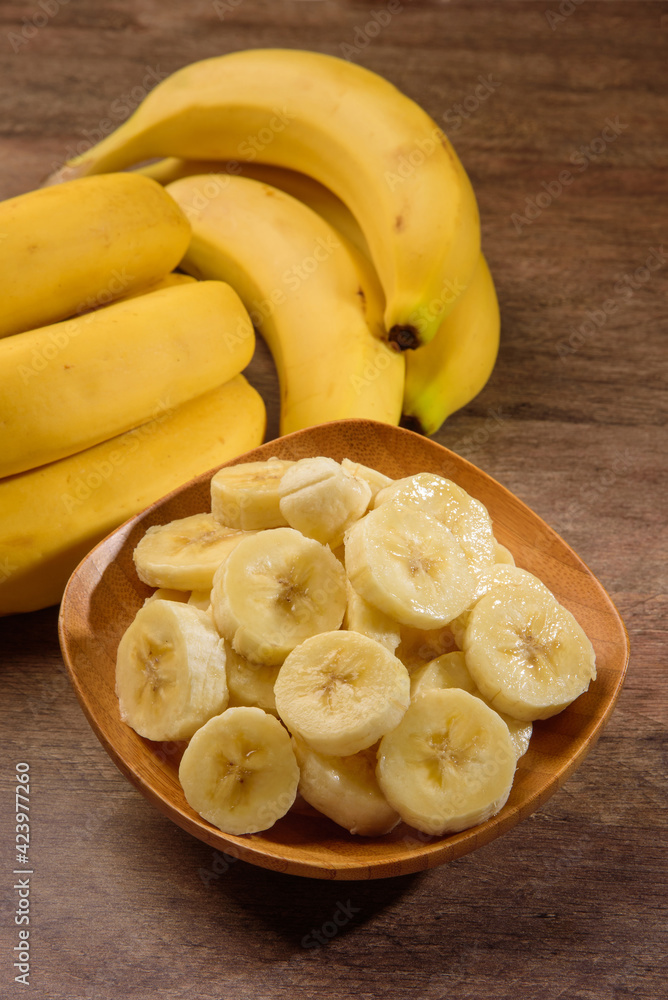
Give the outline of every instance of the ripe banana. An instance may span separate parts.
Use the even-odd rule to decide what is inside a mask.
[[[272,665],[280,664],[291,650],[308,637],[340,627],[346,604],[345,573],[340,563],[328,548],[290,528],[275,528],[256,533],[241,540],[215,574],[211,598],[214,621],[219,631],[240,654],[256,662]]]
[[[158,156],[269,162],[311,175],[336,193],[356,216],[366,237],[387,298],[385,323],[389,336],[402,347],[414,347],[432,339],[442,318],[469,282],[479,254],[479,219],[472,187],[448,139],[423,110],[381,77],[348,61],[312,52],[263,49],[238,52],[191,64],[161,82],[122,126],[61,170],[55,180],[118,170]]]
[[[214,573],[236,545],[247,533],[221,525],[211,514],[202,513],[179,519],[164,525],[150,526],[134,550],[133,557],[138,576],[145,583],[151,586],[187,591],[211,591]]]
[[[312,635],[295,648],[286,658],[278,674],[274,689],[278,714],[292,734],[301,737],[313,750],[327,755],[350,756],[371,746],[400,722],[410,702],[410,682],[408,672],[396,657],[378,642],[356,632],[339,630]]]
[[[221,282],[198,282],[169,288],[108,306],[73,320],[13,336],[0,341],[0,409],[4,415],[0,428],[0,476],[12,475],[79,452],[146,422],[166,407],[175,407],[228,381],[247,365],[254,351],[254,332],[249,318],[235,291]]]
[[[347,604],[343,624],[343,628],[363,634],[385,646],[390,652],[395,653],[400,641],[400,626],[381,611],[363,599],[354,589],[348,580],[347,587]]]
[[[491,375],[498,354],[500,327],[499,307],[493,280],[485,258],[480,254],[469,287],[458,297],[451,310],[442,321],[432,341],[418,350],[407,352],[402,425],[428,435],[436,433],[447,417],[470,402],[482,389]],[[370,262],[371,256],[366,240],[356,220],[343,202],[328,189],[307,175],[267,164],[253,163],[226,164],[213,161],[191,161],[171,158],[141,169],[163,184],[199,173],[219,173],[223,184],[228,170],[270,184],[303,202],[343,235]]]
[[[270,827],[289,810],[295,799],[299,780],[299,771],[288,733],[276,718],[255,707],[232,707],[209,721],[196,732],[185,751],[179,769],[179,778],[188,804],[205,819],[226,833],[237,835],[260,832]]]
[[[0,298],[2,302],[0,337],[39,327],[100,306],[159,280],[178,264],[187,247],[191,233],[187,220],[159,184],[148,178],[123,172],[103,177],[81,179],[75,183],[34,191],[0,203]]]
[[[189,479],[227,461],[262,443],[265,429],[265,409],[260,395],[239,375],[225,385],[162,414],[149,423],[78,454],[25,473],[0,480],[0,615],[39,609],[59,602],[68,578],[82,557],[105,535],[123,521]]]
[[[199,277],[215,277],[228,281],[236,289],[271,350],[281,386],[281,434],[329,420],[358,416],[397,424],[403,397],[404,359],[372,332],[382,328],[382,296],[371,266],[345,242],[342,236],[304,205],[279,190],[246,178],[230,177],[222,188],[214,176],[208,175],[178,180],[166,189],[185,210],[193,225],[193,238],[181,267]]]
[[[230,700],[229,706],[238,706],[257,707],[269,713],[277,714],[274,692],[274,687],[280,667],[253,662],[235,651],[231,644],[226,641],[226,669]]]
[[[136,172],[152,178],[165,185],[184,177],[207,174],[218,174],[220,182],[224,184],[227,175],[238,175],[259,181],[277,188],[305,204],[341,233],[367,259],[371,262],[371,255],[367,242],[357,221],[345,204],[331,191],[312,177],[294,170],[258,162],[237,162],[229,163],[212,160],[187,160],[176,158],[167,158],[140,168]]]
[[[499,347],[500,319],[499,308],[493,281],[485,258],[481,255],[469,286],[462,294],[447,317],[442,322],[432,342],[406,356],[406,379],[403,409],[402,426],[430,435],[437,431],[448,416],[468,403],[480,392],[489,379],[495,363]]]
[[[140,735],[153,741],[189,739],[209,718],[220,714],[228,705],[228,690],[226,680],[224,646],[208,615],[187,604],[165,600],[156,600],[142,607],[122,637],[117,650],[116,687],[121,718]]]
[[[389,805],[380,789],[375,775],[376,749],[372,747],[350,756],[334,756],[318,753],[310,748],[303,740],[293,736],[293,747],[300,770],[299,792],[305,800],[316,809],[353,834],[365,836],[379,836],[389,832],[401,821],[398,813]]]
[[[437,836],[466,829],[484,821],[497,813],[507,801],[516,768],[516,755],[507,726],[494,711],[472,695],[461,689],[430,689],[413,700],[398,726],[381,740],[378,752],[377,776],[381,790],[403,820],[426,834]]]

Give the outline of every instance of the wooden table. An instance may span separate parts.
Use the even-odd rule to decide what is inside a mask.
[[[18,996],[10,950],[16,945],[12,793],[15,762],[29,762],[31,779],[31,995],[47,998],[333,998],[357,997],[614,1000],[665,996],[666,809],[664,748],[668,718],[665,691],[666,460],[665,399],[668,223],[665,64],[668,5],[661,2],[451,2],[403,0],[401,5],[247,0],[169,4],[157,0],[29,4],[7,1],[1,7],[3,116],[0,197],[27,191],[100,125],[162,76],[193,60],[253,45],[300,47],[347,55],[390,78],[445,125],[475,185],[481,209],[484,244],[502,302],[503,340],[496,370],[483,394],[447,422],[437,437],[511,488],[569,541],[610,591],[631,633],[632,663],[618,707],[599,744],[576,775],[533,817],[492,844],[450,865],[415,876],[367,883],[331,883],[284,876],[220,857],[162,817],[118,773],[90,731],[64,673],[56,636],[56,608],[2,621],[3,825],[2,996]],[[259,349],[250,376],[264,394],[275,434],[277,397],[269,355]],[[568,186],[558,180],[565,169],[574,175]]]

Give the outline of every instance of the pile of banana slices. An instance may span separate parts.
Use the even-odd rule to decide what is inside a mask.
[[[487,509],[455,483],[430,472],[395,480],[358,463],[321,456],[290,461],[275,458],[222,468],[211,480],[211,510],[148,529],[133,553],[139,578],[155,589],[120,640],[115,682],[122,719],[143,737],[155,741],[188,741],[178,773],[188,804],[205,819],[229,835],[263,832],[289,811],[298,795],[353,835],[376,836],[390,832],[400,821],[434,837],[468,828],[496,814],[508,799],[518,761],[529,745],[533,720],[549,718],[586,691],[596,675],[594,648],[576,620],[535,576],[515,566],[511,553],[496,541]]]

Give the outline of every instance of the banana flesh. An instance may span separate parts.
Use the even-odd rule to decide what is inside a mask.
[[[303,740],[293,736],[293,746],[300,771],[299,792],[308,803],[352,834],[364,836],[378,836],[390,832],[400,821],[399,815],[388,803],[380,789],[375,775],[376,759],[376,746],[370,747],[351,756],[341,757],[321,754],[311,749]]]
[[[260,832],[270,827],[287,812],[295,800],[299,779],[299,771],[288,733],[276,718],[255,707],[234,707],[209,721],[196,732],[184,753],[179,770],[179,778],[188,802],[201,816],[226,833],[236,835]]]
[[[236,545],[247,533],[221,525],[211,514],[197,514],[165,524],[150,526],[134,550],[133,557],[138,577],[148,585],[187,591],[204,591],[207,595],[213,585],[214,574]]]
[[[339,630],[316,635],[304,641],[288,655],[279,672],[274,689],[278,714],[292,733],[298,735],[313,749],[326,755],[349,756],[369,747],[399,723],[410,701],[410,679],[404,666],[380,643],[356,632]]]
[[[144,605],[124,634],[118,648],[116,672],[116,686],[121,718],[141,735],[153,741],[188,739],[210,718],[223,712],[228,702],[224,645],[208,616],[185,603],[163,600],[157,600]]]
[[[483,822],[501,809],[509,796],[516,765],[516,755],[507,727],[497,714],[472,695],[461,689],[431,689],[420,695],[412,702],[398,726],[381,740],[378,753],[377,777],[381,790],[403,820],[424,833],[435,836],[459,831]]]
[[[214,620],[219,631],[241,655],[256,662],[272,665],[280,664],[292,649],[311,636],[340,627],[346,604],[346,586],[344,569],[328,548],[290,528],[274,528],[243,538],[215,574],[211,597]]]

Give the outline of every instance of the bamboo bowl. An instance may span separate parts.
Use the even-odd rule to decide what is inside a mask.
[[[76,695],[96,735],[122,773],[148,799],[178,825],[220,851],[265,868],[313,878],[364,879],[402,875],[443,864],[494,840],[540,807],[571,774],[594,745],[614,707],[627,669],[629,646],[625,627],[609,596],[590,570],[558,535],[515,496],[475,466],[431,440],[402,429],[372,421],[354,419],[319,425],[270,442],[227,464],[277,457],[292,459],[321,455],[362,462],[396,478],[428,470],[452,479],[486,505],[492,517],[497,538],[513,552],[518,565],[538,575],[580,622],[597,652],[597,678],[588,691],[561,714],[535,724],[529,750],[519,762],[509,801],[497,815],[474,828],[444,837],[429,837],[401,824],[390,834],[375,838],[354,837],[301,802],[265,833],[242,836],[226,835],[198,816],[187,804],[178,780],[178,767],[185,744],[157,744],[142,738],[121,721],[114,689],[116,651],[120,638],[151,590],[137,579],[131,552],[148,527],[209,509],[209,473],[196,478],[134,517],[100,542],[74,571],[64,594],[59,621],[61,649]]]

